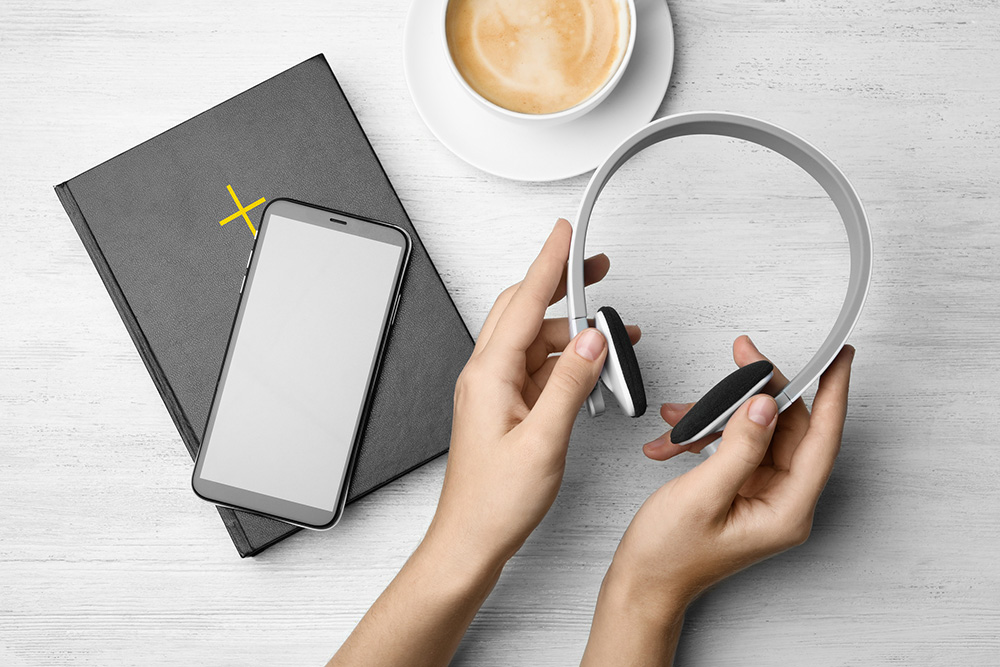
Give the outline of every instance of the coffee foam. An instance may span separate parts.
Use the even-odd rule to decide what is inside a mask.
[[[581,103],[601,88],[617,69],[626,49],[629,29],[628,16],[622,0],[450,0],[446,17],[446,31],[448,46],[457,69],[469,86],[492,103],[510,110],[530,114],[556,113]]]

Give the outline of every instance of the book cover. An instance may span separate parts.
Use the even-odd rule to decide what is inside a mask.
[[[401,226],[412,236],[413,246],[395,322],[391,331],[350,488],[349,503],[444,452],[449,444],[454,383],[474,343],[325,58],[320,54],[55,187],[57,193],[112,298],[190,454],[196,455],[205,426],[239,297],[240,286],[265,202],[283,196]],[[252,556],[298,530],[293,526],[249,513],[218,508],[240,556]]]

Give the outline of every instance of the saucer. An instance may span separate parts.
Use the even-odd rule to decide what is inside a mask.
[[[503,118],[485,108],[463,89],[448,67],[442,17],[444,0],[413,0],[407,20],[404,39],[404,71],[411,97],[420,116],[439,141],[461,159],[486,172],[509,179],[524,181],[550,181],[568,178],[594,169],[623,140],[652,119],[666,94],[672,72],[674,40],[671,16],[665,0],[635,0],[637,33],[634,51],[623,77],[607,98],[587,114],[560,124],[536,126]]]

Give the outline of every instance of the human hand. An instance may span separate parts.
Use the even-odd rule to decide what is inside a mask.
[[[566,318],[544,319],[546,308],[565,296],[566,267],[572,230],[568,222],[560,219],[522,282],[507,289],[499,296],[483,326],[471,358],[457,381],[450,454],[438,508],[427,535],[477,563],[484,557],[496,567],[511,557],[546,514],[560,488],[571,429],[580,407],[597,382],[608,349],[602,334],[590,327],[571,341]],[[590,284],[601,280],[611,266],[606,256],[596,255],[585,262],[585,281]],[[638,327],[628,327],[633,344],[640,338]]]
[[[745,402],[729,420],[716,453],[690,471],[674,479],[652,494],[640,509],[622,539],[609,572],[609,580],[623,582],[646,603],[676,613],[707,587],[758,561],[804,542],[810,533],[816,504],[830,473],[839,449],[846,412],[853,347],[846,346],[821,378],[811,415],[800,398],[779,416],[773,397],[761,394]],[[665,460],[688,449],[672,444],[667,434],[645,445],[644,452],[650,459]],[[745,335],[734,342],[734,359],[740,367],[765,358]],[[667,404],[660,412],[670,425],[676,424],[692,405]],[[777,391],[788,382],[777,368],[767,391]],[[691,447],[698,452],[708,438]]]
[[[589,327],[570,342],[566,319],[543,319],[547,307],[563,297],[572,227],[560,219],[522,282],[501,293],[485,322],[472,355],[456,385],[451,447],[439,504],[425,538],[332,659],[329,665],[441,665],[449,663],[468,625],[495,584],[502,568],[550,508],[561,483],[570,433],[577,413],[598,379],[607,352],[602,334]],[[599,254],[584,262],[585,283],[596,283],[608,273],[609,260]],[[638,328],[627,327],[633,343],[639,340]]]

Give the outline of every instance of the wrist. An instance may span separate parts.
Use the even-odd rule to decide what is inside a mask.
[[[484,601],[499,578],[507,559],[477,546],[464,544],[462,540],[450,539],[441,533],[433,523],[408,563],[425,577],[434,579],[437,583],[436,588],[444,594],[453,597],[474,598]]]
[[[602,584],[595,611],[590,637],[581,665],[629,664],[638,666],[671,664],[683,623],[687,602],[684,598],[659,592],[654,582],[645,581],[639,568],[628,568],[616,556]]]
[[[663,629],[671,627],[681,619],[694,596],[678,588],[663,586],[657,577],[650,577],[644,569],[621,560],[616,555],[601,585],[600,597],[619,613],[637,622]]]

